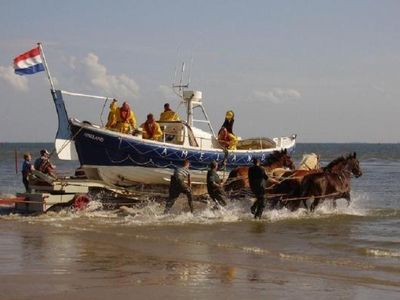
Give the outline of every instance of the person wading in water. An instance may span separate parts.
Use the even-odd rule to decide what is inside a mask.
[[[164,214],[168,213],[181,193],[184,193],[187,197],[191,213],[193,213],[193,209],[192,192],[190,187],[191,185],[191,181],[189,167],[190,164],[188,160],[183,160],[183,166],[175,169],[174,173],[171,177],[171,180],[169,190],[169,197],[166,203]],[[186,185],[185,181],[186,177],[188,181]]]
[[[218,205],[225,206],[226,206],[226,195],[223,189],[222,181],[219,176],[217,172],[218,164],[215,160],[210,163],[210,168],[207,173],[207,189],[210,196],[215,203],[216,204],[214,208],[218,208]]]
[[[252,191],[255,195],[257,200],[254,203],[251,208],[251,213],[254,214],[254,218],[261,218],[263,211],[265,207],[265,192],[266,184],[268,177],[266,173],[264,168],[260,166],[260,160],[257,158],[253,158],[253,163],[254,165],[249,168],[248,172],[248,176],[250,187]]]

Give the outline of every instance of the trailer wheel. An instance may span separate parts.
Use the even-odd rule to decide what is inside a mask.
[[[72,207],[76,210],[83,210],[87,208],[88,204],[90,201],[91,200],[88,194],[79,194],[75,196],[72,201]]]

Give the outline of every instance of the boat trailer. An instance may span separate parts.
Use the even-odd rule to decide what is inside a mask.
[[[102,209],[117,209],[122,206],[135,207],[144,207],[150,202],[164,202],[168,196],[168,185],[143,185],[138,184],[130,186],[119,186],[108,184],[101,180],[94,180],[83,177],[75,176],[55,179],[34,169],[30,178],[30,187],[33,192],[27,193],[17,193],[15,197],[0,199],[0,205],[4,208],[6,205],[11,212],[23,214],[39,214],[51,211],[59,211],[66,208],[70,208],[74,210],[81,210],[86,209],[90,201],[97,200],[102,205]],[[208,198],[204,192],[202,187],[194,190],[194,196],[193,200],[204,203],[208,203]]]
[[[17,193],[15,197],[0,199],[0,205],[14,206],[15,213],[30,214],[38,214],[50,211],[57,211],[64,208],[71,208],[77,210],[84,210],[91,200],[99,200],[105,209],[111,209],[118,208],[122,206],[143,206],[144,202],[152,201],[156,198],[161,200],[166,196],[165,193],[158,193],[154,192],[150,194],[148,192],[109,185],[99,180],[91,180],[83,178],[71,177],[56,179],[37,171],[34,171],[34,178],[30,182],[31,193]]]

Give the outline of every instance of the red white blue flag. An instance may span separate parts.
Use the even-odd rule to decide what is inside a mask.
[[[22,54],[18,56],[14,59],[14,65],[15,73],[19,75],[23,75],[32,74],[45,70],[41,55],[40,47],[37,47],[33,49]]]

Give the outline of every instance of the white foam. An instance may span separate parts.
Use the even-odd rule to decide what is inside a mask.
[[[38,216],[33,216],[21,218],[17,215],[2,216],[2,217],[18,219],[30,222],[37,222],[56,223],[60,224],[77,219],[89,219],[92,221],[107,224],[140,226],[147,225],[154,225],[183,224],[187,223],[200,224],[229,223],[253,220],[253,216],[250,212],[250,207],[254,199],[245,199],[240,201],[236,200],[228,203],[226,207],[222,207],[218,210],[213,209],[213,202],[206,205],[196,203],[194,215],[189,212],[186,201],[177,201],[170,214],[163,214],[165,204],[161,203],[151,202],[144,207],[124,207],[114,210],[104,210],[101,201],[92,201],[84,211],[75,211],[68,209],[57,212],[51,212]],[[285,209],[277,210],[265,210],[261,220],[263,222],[276,222],[293,219],[322,218],[328,218],[332,216],[344,215],[365,216],[369,214],[368,210],[362,207],[367,195],[362,193],[352,193],[352,201],[350,207],[345,200],[338,200],[336,209],[331,204],[331,200],[327,200],[316,209],[314,213],[309,213],[306,209],[302,208],[294,212]]]
[[[366,254],[371,256],[384,257],[393,257],[400,258],[400,251],[396,251],[379,249],[366,249]]]

